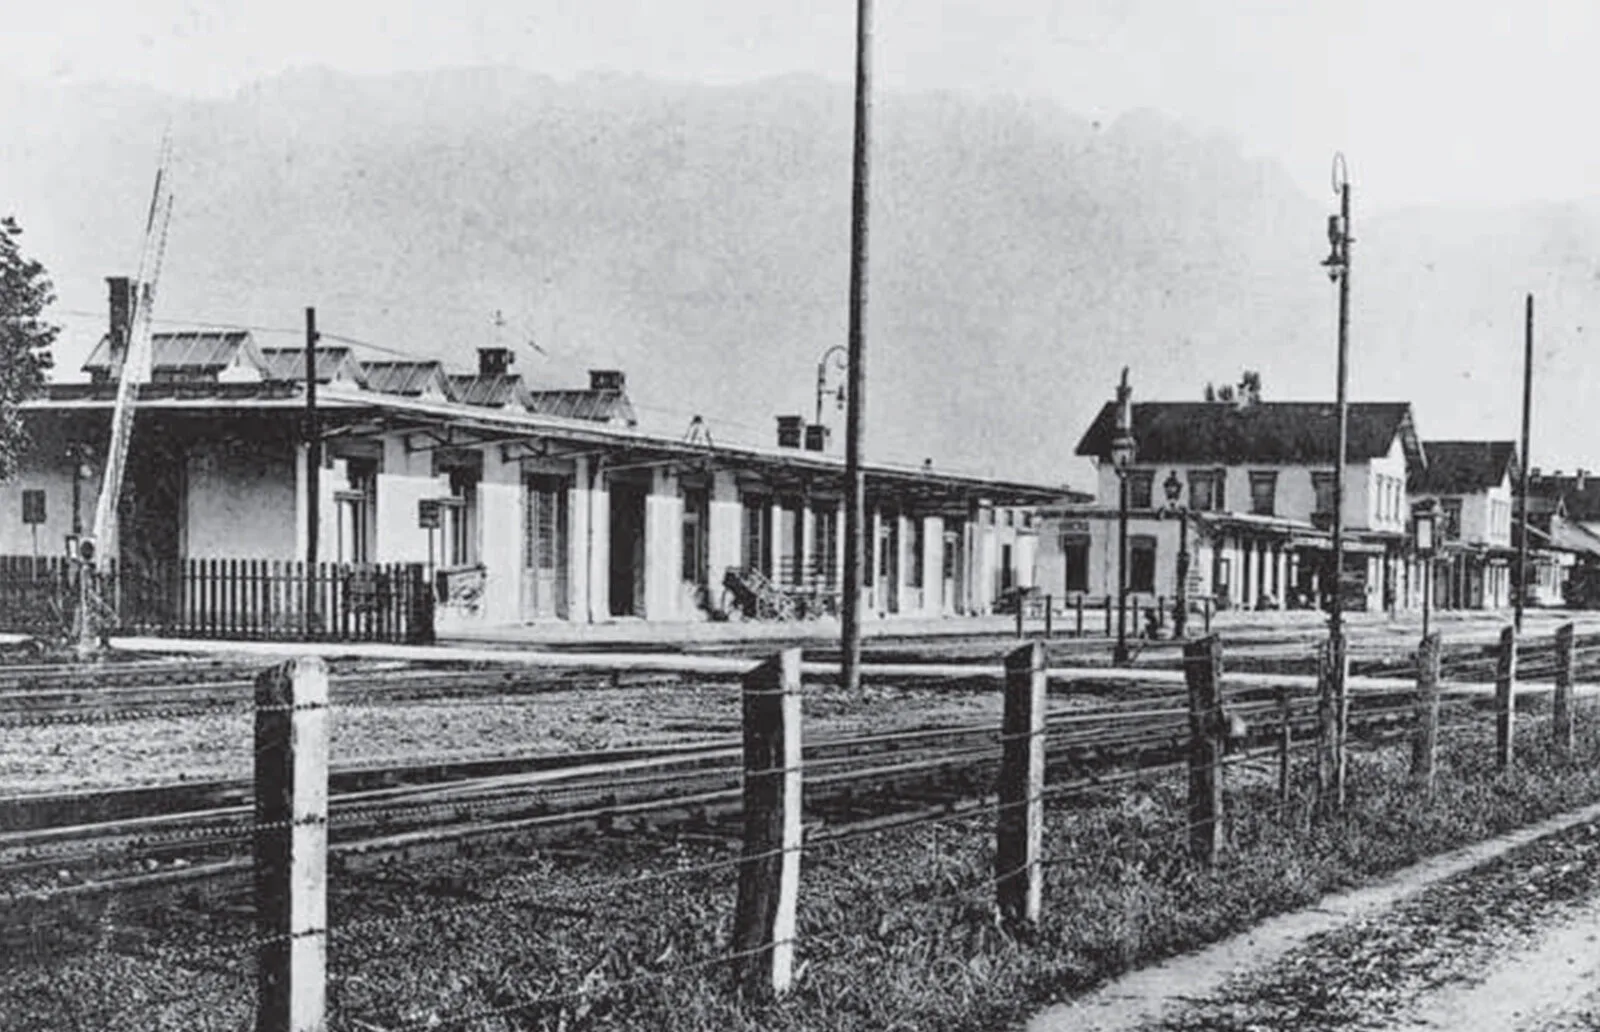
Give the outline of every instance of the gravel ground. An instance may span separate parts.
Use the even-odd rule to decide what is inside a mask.
[[[682,743],[738,735],[740,726],[740,695],[735,683],[710,683],[594,688],[338,707],[333,712],[332,762],[341,766],[446,760],[514,753],[558,753]],[[249,777],[252,767],[252,718],[247,709],[227,709],[213,713],[12,728],[0,741],[0,795]],[[807,736],[812,739],[927,726],[1000,720],[1000,693],[957,688],[868,686],[855,696],[828,685],[809,687],[803,701]]]
[[[1477,1032],[1545,1032],[1600,1028],[1595,987],[1600,965],[1600,825],[1582,824],[1445,882],[1386,911],[1316,937],[1264,967],[1237,978],[1207,998],[1194,1001],[1173,1016],[1139,1026],[1140,1032],[1228,1032],[1470,1028]]]

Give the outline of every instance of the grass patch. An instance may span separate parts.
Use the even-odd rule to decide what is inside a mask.
[[[734,998],[725,962],[736,880],[736,848],[714,842],[597,840],[584,849],[516,856],[503,851],[430,863],[414,862],[333,883],[330,954],[332,1029],[462,1028],[482,1032],[589,1029],[810,1030],[996,1029],[1138,966],[1222,938],[1255,922],[1440,852],[1600,799],[1600,731],[1583,718],[1573,761],[1549,755],[1543,721],[1522,721],[1517,768],[1504,776],[1493,769],[1491,719],[1478,724],[1443,737],[1434,798],[1420,801],[1406,786],[1406,744],[1355,753],[1350,766],[1348,812],[1339,820],[1316,825],[1305,793],[1281,811],[1272,774],[1246,767],[1229,770],[1229,850],[1220,867],[1200,869],[1184,856],[1184,781],[1168,774],[1051,806],[1047,812],[1045,918],[1031,941],[1017,942],[999,930],[991,906],[992,823],[971,817],[815,846],[803,860],[796,987],[776,1005],[744,1005]],[[79,948],[44,951],[0,961],[0,1028],[236,1028],[252,993],[247,914],[176,907],[86,928]],[[150,986],[179,986],[217,1004],[198,1013],[192,999],[168,1002]],[[102,987],[95,1002],[74,991],[92,972]]]

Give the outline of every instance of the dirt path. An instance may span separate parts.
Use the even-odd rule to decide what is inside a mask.
[[[1450,1029],[1495,1032],[1553,1032],[1600,1028],[1600,806],[1595,805],[1494,840],[1437,857],[1377,885],[1324,899],[1317,907],[1282,916],[1204,950],[1135,972],[1075,1001],[1044,1011],[1027,1024],[1027,1032],[1173,1032],[1192,1030],[1307,1032],[1340,1029]]]

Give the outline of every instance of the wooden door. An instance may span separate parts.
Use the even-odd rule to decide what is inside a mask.
[[[564,479],[553,476],[530,476],[525,479],[524,532],[524,566],[522,611],[524,620],[565,618],[567,586],[567,493]]]

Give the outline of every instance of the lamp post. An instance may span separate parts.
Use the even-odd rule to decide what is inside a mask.
[[[825,350],[817,364],[817,375],[814,424],[821,424],[825,399],[828,393],[827,386],[827,375],[830,359],[834,359],[834,368],[848,372],[847,349],[842,345],[834,345]],[[846,397],[846,389],[844,384],[840,382],[835,395],[838,406],[843,407]]]
[[[1173,637],[1178,640],[1184,639],[1186,634],[1187,606],[1187,587],[1190,564],[1190,555],[1188,545],[1187,506],[1180,502],[1183,486],[1177,472],[1173,469],[1163,483],[1163,488],[1168,504],[1168,510],[1176,513],[1180,522],[1179,548],[1176,567],[1175,610],[1173,616]]]
[[[1113,654],[1113,664],[1120,666],[1129,662],[1126,632],[1126,616],[1129,494],[1127,476],[1136,454],[1136,444],[1131,425],[1131,388],[1128,383],[1128,370],[1124,366],[1116,393],[1116,407],[1117,429],[1111,443],[1111,460],[1119,482],[1119,519],[1117,575],[1118,579],[1118,602],[1117,639]]]
[[[66,457],[72,465],[72,517],[71,532],[74,537],[81,537],[83,530],[81,507],[83,482],[93,476],[89,461],[92,454],[88,445],[74,442],[68,445],[66,451]]]
[[[1343,614],[1343,505],[1346,481],[1346,460],[1348,449],[1348,337],[1351,248],[1350,186],[1346,163],[1342,154],[1335,154],[1332,173],[1333,188],[1340,201],[1339,213],[1328,218],[1329,255],[1322,263],[1332,281],[1338,284],[1338,312],[1336,402],[1337,441],[1331,536],[1334,586],[1330,603],[1329,644],[1331,663],[1331,691],[1336,713],[1334,739],[1336,743],[1331,802],[1336,811],[1344,809],[1345,779],[1344,745],[1347,727],[1347,708]]]
[[[1433,559],[1436,548],[1436,528],[1437,514],[1430,504],[1416,509],[1413,519],[1413,538],[1415,550],[1424,565],[1422,637],[1426,639],[1429,632]]]

